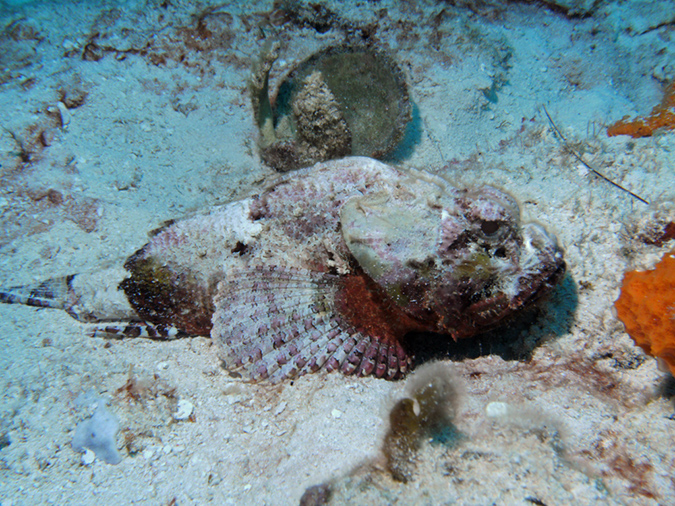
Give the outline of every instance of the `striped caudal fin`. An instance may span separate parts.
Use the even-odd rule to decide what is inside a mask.
[[[62,309],[66,309],[67,302],[70,284],[74,276],[64,276],[66,277],[53,278],[36,285],[30,285],[7,288],[0,288],[0,302],[8,304],[20,304],[39,307],[44,307]]]

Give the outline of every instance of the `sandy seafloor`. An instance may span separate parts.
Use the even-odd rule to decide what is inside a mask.
[[[568,264],[568,275],[542,307],[519,325],[449,350],[447,362],[459,393],[453,440],[421,446],[413,479],[402,485],[382,470],[381,443],[392,403],[404,393],[406,383],[318,374],[273,386],[238,382],[223,369],[207,337],[162,342],[139,339],[109,340],[88,337],[84,326],[58,310],[0,306],[0,504],[297,504],[306,487],[330,481],[335,504],[675,504],[675,423],[672,379],[626,335],[612,311],[624,270],[651,265],[675,245],[647,246],[634,238],[653,218],[653,209],[593,176],[556,137],[544,113],[544,106],[571,144],[595,168],[650,202],[668,202],[675,194],[675,132],[645,138],[607,137],[605,127],[623,117],[648,113],[661,99],[664,86],[675,79],[675,1],[560,0],[520,3],[495,0],[440,2],[335,1],[322,4],[335,14],[321,31],[294,16],[282,16],[270,1],[224,2],[175,0],[67,1],[2,4],[0,15],[0,284],[19,285],[120,263],[147,241],[147,233],[173,218],[256,191],[275,173],[260,162],[246,81],[266,37],[281,41],[283,53],[272,74],[272,86],[292,63],[344,38],[346,25],[363,28],[396,59],[407,77],[415,118],[393,164],[430,170],[462,185],[492,184],[511,192],[520,201],[524,218],[539,220],[560,237]],[[93,413],[81,397],[88,392],[107,398],[121,425],[116,441],[123,460],[115,466],[76,452],[70,445],[76,425]],[[195,407],[189,420],[174,420],[180,399]],[[506,416],[487,417],[486,407],[495,401],[508,405]],[[508,354],[492,342],[506,335],[514,339]]]

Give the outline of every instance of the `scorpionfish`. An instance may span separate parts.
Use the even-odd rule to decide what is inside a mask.
[[[38,285],[0,290],[0,301],[63,309],[76,319],[91,325],[91,335],[167,338],[210,334],[226,367],[249,380],[279,381],[319,370],[393,379],[403,376],[413,365],[412,353],[406,348],[406,334],[417,331],[446,334],[455,340],[475,335],[495,326],[551,290],[565,273],[565,263],[557,239],[536,223],[521,224],[518,204],[511,196],[495,188],[459,189],[440,178],[420,171],[404,171],[368,158],[354,157],[319,164],[280,177],[259,193],[171,223],[156,231],[149,242],[118,267],[48,280]]]

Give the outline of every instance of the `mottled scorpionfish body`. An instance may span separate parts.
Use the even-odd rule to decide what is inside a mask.
[[[454,339],[469,337],[496,325],[549,291],[561,278],[565,268],[563,254],[555,239],[537,224],[520,225],[518,204],[508,195],[490,186],[468,191],[456,189],[442,179],[418,172],[405,172],[367,158],[355,157],[324,163],[285,176],[258,194],[164,226],[121,267],[49,280],[37,286],[0,290],[0,301],[66,309],[73,317],[93,325],[92,333],[170,338],[185,335],[211,335],[227,367],[250,379],[278,381],[321,369],[395,379],[406,373],[413,364],[403,337],[413,330],[447,334]]]

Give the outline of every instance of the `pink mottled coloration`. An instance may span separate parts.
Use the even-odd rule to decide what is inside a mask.
[[[519,209],[513,197],[491,187],[460,191],[441,179],[421,172],[405,172],[371,159],[354,157],[320,164],[282,177],[258,194],[164,226],[120,268],[47,281],[41,285],[0,291],[0,301],[62,308],[81,321],[101,321],[94,334],[121,333],[128,336],[173,337],[198,334],[211,336],[226,367],[248,379],[278,381],[321,370],[396,379],[407,373],[414,363],[405,341],[409,332],[422,331],[446,334],[452,339],[467,338],[494,326],[539,298],[560,280],[565,268],[563,255],[554,238],[538,225],[520,224]]]

